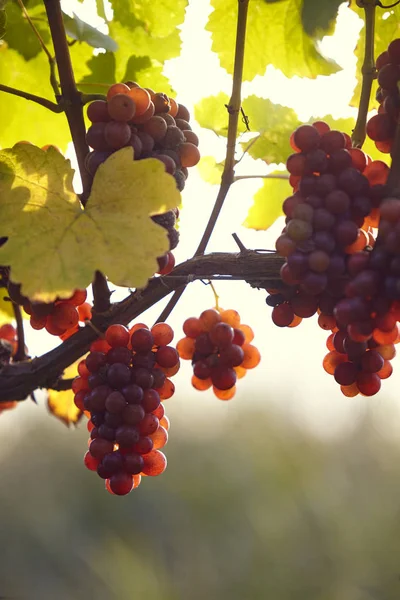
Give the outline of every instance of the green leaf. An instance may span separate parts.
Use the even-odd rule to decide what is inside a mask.
[[[202,156],[197,166],[202,177],[205,181],[211,184],[218,184],[221,182],[221,178],[224,166],[224,162],[218,164],[212,156]]]
[[[104,5],[104,0],[96,0],[96,8],[98,16],[106,20],[106,17]]]
[[[142,57],[145,56],[151,57],[153,64],[161,65],[167,60],[178,56],[180,52],[181,42],[178,29],[176,29],[167,36],[163,38],[152,36],[143,26],[138,20],[133,22],[137,24],[134,28],[131,21],[124,25],[114,20],[109,25],[109,31],[113,38],[117,39],[119,48],[115,54],[117,67],[117,76],[120,81],[126,69],[126,62],[128,58],[133,55]]]
[[[375,51],[375,58],[388,48],[389,43],[394,39],[400,37],[400,6],[396,6],[388,11],[381,10],[377,6],[376,15],[374,43]],[[359,39],[355,50],[355,54],[357,58],[356,74],[357,82],[350,105],[358,107],[360,99],[362,80],[362,75],[361,70],[364,59],[365,39],[365,24],[361,31]],[[377,108],[378,104],[375,98],[376,91],[378,86],[376,79],[373,84],[370,105],[369,109]],[[356,6],[356,2],[352,2],[351,7],[364,22],[364,10]],[[388,15],[383,19],[383,15]]]
[[[292,194],[292,189],[288,181],[283,179],[274,179],[272,178],[263,180],[263,185],[256,193],[254,197],[254,202],[250,209],[247,217],[243,225],[248,228],[259,230],[267,230],[279,217],[283,215],[282,206],[285,199]],[[284,172],[276,172],[272,174],[284,175]]]
[[[2,115],[0,131],[0,147],[9,147],[14,145],[17,141],[26,140],[40,146],[51,143],[65,150],[70,138],[70,134],[67,121],[63,113],[56,114],[36,103],[0,91],[0,115]],[[54,101],[54,97],[49,82],[49,66],[46,55],[42,52],[28,62],[15,50],[9,49],[5,43],[0,48],[0,81],[6,85],[28,91],[39,91],[42,96]]]
[[[148,87],[158,92],[162,92],[174,96],[175,93],[170,84],[169,79],[162,74],[163,66],[150,59],[149,57],[143,57],[131,56],[128,60],[125,73],[121,81],[133,80],[138,82],[143,87]]]
[[[263,0],[253,0],[249,5],[244,66],[244,80],[251,80],[257,75],[264,75],[266,67],[270,64],[279,69],[288,77],[297,76],[314,78],[320,75],[330,75],[340,68],[333,62],[326,59],[318,52],[315,40],[305,32],[302,22],[302,0],[284,0],[274,3],[268,3]],[[206,29],[212,33],[212,50],[218,54],[221,64],[229,73],[233,73],[233,68],[238,4],[237,0],[211,0],[214,10],[210,16]]]
[[[103,272],[114,284],[129,287],[143,287],[158,268],[157,256],[163,255],[170,247],[166,230],[152,221],[150,215],[162,213],[179,205],[180,197],[174,178],[166,173],[161,162],[152,158],[134,162],[132,148],[124,148],[110,156],[99,168],[95,175],[89,199],[84,211],[72,187],[73,172],[69,162],[53,148],[45,152],[32,145],[18,144],[0,153],[0,213],[1,233],[9,239],[0,249],[0,263],[10,265],[14,282],[22,283],[22,293],[32,299],[51,301],[57,296],[66,296],[75,289],[84,289],[89,285],[96,270]]]
[[[81,20],[77,15],[73,13],[73,19],[64,13],[63,16],[64,25],[68,36],[81,42],[85,42],[95,48],[101,48],[114,53],[118,47],[117,43],[109,36],[102,33],[87,23]]]
[[[136,28],[138,22],[141,22],[143,28],[153,36],[162,38],[171,34],[177,27],[183,23],[185,14],[185,9],[188,3],[187,0],[148,0],[129,2],[125,0],[111,0],[112,7],[114,12],[114,20],[120,23]]]
[[[261,135],[258,140],[254,142],[249,150],[249,155],[256,159],[261,158],[267,163],[279,163],[286,162],[288,156],[293,152],[289,142],[291,134],[300,124],[296,114],[292,109],[273,103],[267,99],[259,98],[255,96],[250,96],[243,101],[243,109],[249,120],[249,125],[252,132],[257,132]],[[242,148],[245,149],[249,143],[242,143]]]
[[[303,4],[301,16],[303,26],[306,33],[311,36],[320,36],[330,34],[332,34],[334,30],[339,7],[343,2],[343,0],[303,0]]]
[[[43,51],[36,35],[29,24],[16,1],[8,3],[6,8],[7,22],[7,28],[4,38],[10,48],[17,50],[26,60],[30,60]],[[45,44],[49,43],[51,39],[50,32],[45,11],[42,3],[36,5],[28,3],[29,14],[35,21],[35,25]]]
[[[229,104],[229,98],[226,94],[221,92],[216,96],[212,96],[202,99],[195,107],[195,118],[202,127],[213,130],[219,135],[227,136],[228,126],[228,114],[226,106]]]
[[[106,93],[108,86],[116,82],[115,68],[116,70],[115,62],[116,64],[115,53],[107,52],[93,56],[87,61],[87,65],[89,72],[83,77],[78,80],[78,87],[83,88],[86,92],[85,84],[90,84],[87,91],[91,93]]]

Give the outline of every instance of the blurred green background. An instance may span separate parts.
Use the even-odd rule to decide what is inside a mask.
[[[130,600],[137,597],[149,600],[262,600],[392,600],[400,598],[400,448],[394,436],[387,437],[377,424],[365,398],[365,408],[347,430],[330,437],[320,438],[293,422],[287,413],[274,409],[265,392],[255,391],[247,398],[249,387],[230,403],[223,403],[202,393],[169,400],[166,407],[172,423],[167,451],[169,469],[160,477],[143,479],[140,487],[125,498],[108,495],[101,479],[85,469],[81,461],[87,445],[86,422],[71,430],[47,415],[43,406],[26,403],[0,417],[0,516],[1,543],[0,578],[0,597],[26,600]]]

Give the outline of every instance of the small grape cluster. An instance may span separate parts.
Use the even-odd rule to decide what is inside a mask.
[[[204,391],[212,387],[216,397],[222,400],[229,400],[233,398],[236,392],[236,380],[245,376],[247,369],[255,368],[259,363],[261,358],[258,349],[250,343],[254,337],[253,330],[247,325],[241,324],[239,313],[235,310],[223,310],[209,309],[202,312],[199,318],[191,317],[184,321],[183,330],[186,336],[179,340],[176,347],[180,357],[192,361],[193,370],[192,385],[197,390]]]
[[[287,260],[280,270],[284,288],[268,291],[267,304],[273,307],[272,320],[278,326],[296,327],[302,320],[319,312],[318,323],[321,328],[331,332],[327,341],[328,353],[323,362],[324,369],[334,376],[346,397],[358,394],[373,395],[379,391],[382,379],[389,377],[392,371],[390,361],[396,353],[394,345],[399,339],[397,320],[400,316],[400,280],[393,279],[397,271],[391,272],[387,244],[392,243],[391,249],[400,252],[400,233],[387,226],[386,248],[382,248],[382,219],[394,219],[394,212],[400,218],[400,210],[397,205],[393,214],[389,209],[386,182],[388,168],[382,161],[372,161],[361,150],[348,147],[347,135],[337,131],[330,131],[327,124],[318,121],[313,126],[303,125],[295,131],[290,142],[297,153],[289,157],[287,166],[292,175],[294,194],[284,201],[283,208],[286,218],[286,226],[276,242],[276,250]],[[378,226],[380,234],[376,242],[376,230]]]
[[[68,298],[57,298],[54,302],[48,303],[31,301],[25,296],[20,293],[21,285],[9,281],[8,288],[8,293],[11,300],[17,304],[22,306],[24,310],[30,317],[30,324],[33,329],[40,330],[45,328],[48,333],[58,336],[64,341],[79,330],[79,321],[91,320],[91,305],[86,302],[87,294],[86,290],[77,290]]]
[[[105,480],[106,488],[111,494],[125,495],[140,484],[142,475],[156,476],[164,471],[167,463],[166,458],[160,450],[167,443],[169,424],[161,401],[169,398],[174,394],[175,386],[169,378],[178,372],[180,364],[177,351],[169,344],[174,336],[172,328],[165,323],[158,323],[150,330],[142,323],[138,323],[129,330],[121,324],[110,325],[105,334],[105,339],[99,339],[92,344],[89,355],[77,365],[79,376],[72,383],[76,406],[89,416],[88,429],[90,433],[89,448],[84,458],[84,463],[89,470],[97,471],[98,475]]]
[[[394,40],[389,44],[388,49],[380,54],[376,60],[377,78],[379,86],[376,94],[376,98],[380,105],[378,110],[378,114],[369,119],[366,130],[368,135],[375,143],[377,149],[384,153],[390,153],[392,148],[394,138],[397,124],[400,112],[400,95],[398,85],[400,81],[400,38]]]

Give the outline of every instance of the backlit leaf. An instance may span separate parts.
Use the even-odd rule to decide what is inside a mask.
[[[200,125],[202,127],[213,130],[219,135],[227,136],[228,124],[228,112],[226,107],[229,102],[229,98],[226,94],[221,92],[218,95],[205,98],[198,103],[195,107],[195,118]]]
[[[164,165],[156,159],[133,161],[132,148],[125,148],[113,154],[97,171],[87,205],[84,211],[72,187],[73,172],[68,161],[51,147],[46,153],[31,145],[18,144],[13,148],[0,152],[0,220],[2,234],[10,239],[0,248],[0,264],[11,265],[13,280],[22,284],[22,293],[33,299],[50,301],[57,296],[66,296],[75,289],[84,289],[90,284],[95,270],[103,272],[114,284],[129,287],[143,287],[158,268],[156,257],[168,251],[169,244],[166,230],[152,222],[150,215],[161,213],[179,205],[180,197],[174,178],[165,173]]]
[[[271,178],[263,180],[263,186],[255,193],[253,205],[250,207],[248,215],[243,225],[248,228],[259,230],[267,230],[279,217],[283,215],[282,206],[285,199],[292,194],[292,189],[287,179],[275,179]],[[276,172],[271,175],[286,175],[282,172]]]
[[[74,13],[72,18],[66,14],[63,14],[63,20],[67,35],[73,39],[81,42],[85,42],[95,48],[102,48],[108,51],[113,52],[117,50],[118,46],[116,42],[109,36],[104,34],[82,20]]]
[[[76,406],[74,402],[74,394],[72,390],[58,391],[49,389],[48,392],[47,406],[50,413],[66,425],[77,424],[81,418],[83,414]],[[63,379],[69,379],[78,376],[77,368],[80,361],[77,361],[68,367],[63,374]]]
[[[203,179],[207,182],[211,184],[217,184],[221,183],[221,178],[224,166],[223,163],[217,163],[213,156],[205,156],[201,158],[198,167],[200,173]]]
[[[272,3],[261,0],[252,0],[249,5],[247,25],[246,46],[244,64],[244,80],[251,80],[257,75],[264,75],[266,68],[270,64],[280,70],[288,77],[297,76],[314,78],[320,75],[328,75],[337,71],[339,67],[335,63],[324,58],[317,49],[316,40],[305,32],[303,27],[302,16],[303,0],[284,0]],[[211,14],[206,29],[212,33],[212,50],[217,53],[221,64],[229,73],[233,73],[234,51],[235,45],[238,4],[237,0],[211,0],[214,10]]]

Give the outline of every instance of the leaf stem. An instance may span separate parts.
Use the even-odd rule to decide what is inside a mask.
[[[43,50],[48,58],[50,69],[50,83],[56,96],[59,96],[60,92],[59,85],[56,77],[55,70],[56,61],[54,55],[53,57],[44,42],[38,30],[29,15],[22,1],[23,0],[17,0],[18,3],[24,15],[37,38]]]
[[[231,97],[227,109],[229,116],[228,126],[227,147],[224,169],[221,178],[221,183],[214,206],[205,230],[194,256],[202,255],[205,251],[219,216],[230,187],[234,181],[235,152],[239,117],[241,105],[241,92],[244,58],[247,18],[249,0],[238,0],[238,11],[235,52],[232,91]],[[157,322],[162,322],[166,320],[178,302],[184,292],[186,285],[176,291],[171,298],[157,320]]]
[[[361,148],[365,140],[366,134],[366,124],[372,86],[373,81],[376,76],[376,72],[374,56],[375,20],[376,5],[374,1],[364,0],[362,4],[365,14],[365,28],[366,26],[365,38],[364,59],[361,71],[362,73],[362,86],[357,118],[356,124],[351,137],[353,146],[357,148]]]
[[[21,97],[26,99],[37,103],[41,105],[55,113],[60,113],[65,110],[62,102],[57,104],[45,98],[8,86],[0,83],[0,91]]]
[[[61,90],[68,122],[76,154],[83,187],[83,193],[81,197],[81,202],[85,205],[90,192],[92,178],[85,167],[85,158],[89,151],[85,137],[86,133],[82,106],[81,93],[77,90],[63,21],[60,0],[44,0],[48,20],[52,37],[61,86]]]

